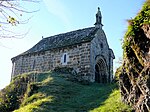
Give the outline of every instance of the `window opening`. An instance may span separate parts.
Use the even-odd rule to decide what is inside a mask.
[[[66,54],[64,54],[64,63],[66,63]]]

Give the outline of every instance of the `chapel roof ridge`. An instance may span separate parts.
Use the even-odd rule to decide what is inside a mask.
[[[93,29],[98,29],[94,26],[90,26],[92,27],[79,28],[81,29],[73,30],[69,31],[60,33],[58,34],[56,34],[49,36],[44,37],[43,39],[45,39],[53,37],[67,34],[80,31],[82,30]]]
[[[86,27],[88,28],[84,28],[76,30],[70,31],[65,33],[61,33],[53,36],[45,37],[47,38],[42,38],[38,43],[28,50],[12,58],[12,60],[18,57],[19,56],[23,56],[23,55],[35,53],[48,50],[52,49],[61,48],[74,45],[77,44],[83,43],[89,41],[91,41],[94,37],[94,35],[99,28],[93,27]]]

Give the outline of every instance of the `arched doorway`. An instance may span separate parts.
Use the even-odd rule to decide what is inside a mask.
[[[107,68],[105,61],[101,58],[100,57],[97,61],[96,65],[95,66],[95,82],[100,83],[107,83],[107,70],[106,66]]]

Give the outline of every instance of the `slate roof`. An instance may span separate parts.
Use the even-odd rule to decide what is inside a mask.
[[[94,27],[90,27],[88,28],[80,29],[78,30],[69,32],[56,35],[45,38],[44,38],[40,41],[34,46],[30,49],[23,53],[17,56],[29,54],[42,51],[48,50],[52,49],[61,48],[73,45],[85,42],[90,41],[94,38],[94,35],[97,30],[98,29]]]

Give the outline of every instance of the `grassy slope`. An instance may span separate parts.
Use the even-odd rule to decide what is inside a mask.
[[[95,112],[122,112],[122,111],[126,112],[130,112],[131,110],[127,106],[122,103],[121,104],[119,91],[120,90],[116,89],[116,84],[109,84],[105,85],[97,84],[94,83],[89,85],[84,85],[74,82],[70,81],[61,74],[52,72],[54,73],[42,73],[38,74],[37,82],[35,84],[37,89],[29,96],[30,89],[29,86],[26,93],[24,97],[24,99],[19,109],[14,111],[15,112],[88,112],[86,111]]]

